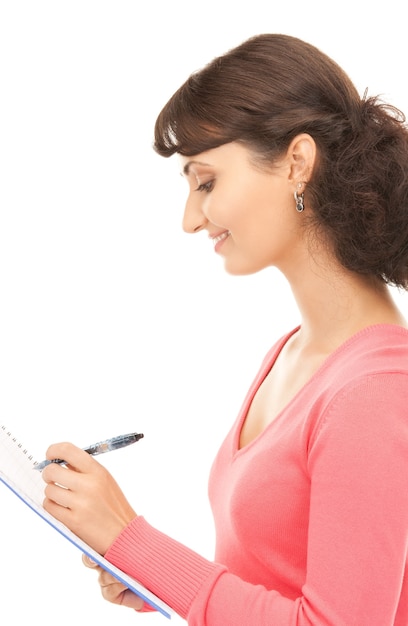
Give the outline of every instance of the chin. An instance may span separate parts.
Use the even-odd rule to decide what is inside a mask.
[[[264,267],[257,267],[257,268],[246,266],[241,266],[231,265],[225,262],[224,267],[225,271],[230,275],[235,276],[246,276],[255,274],[261,271]]]

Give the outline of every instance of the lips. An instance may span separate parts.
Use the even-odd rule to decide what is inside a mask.
[[[209,235],[214,245],[214,246],[221,241],[225,240],[231,233],[227,230],[215,235]]]

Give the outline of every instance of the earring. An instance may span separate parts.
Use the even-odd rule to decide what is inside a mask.
[[[294,192],[294,196],[296,207],[296,209],[299,213],[304,211],[304,193],[299,194],[297,190]],[[300,189],[302,188],[302,183],[298,183],[297,187]]]

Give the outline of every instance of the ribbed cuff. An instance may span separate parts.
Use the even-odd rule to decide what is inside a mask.
[[[208,595],[217,578],[226,571],[225,567],[209,561],[185,546],[149,525],[143,517],[138,516],[127,526],[110,547],[105,555],[106,559],[136,579],[148,589],[159,597],[185,619],[189,613],[192,603],[196,600],[206,603],[204,596]]]

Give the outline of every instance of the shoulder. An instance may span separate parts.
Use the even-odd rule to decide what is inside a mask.
[[[343,376],[339,382],[348,382],[365,375],[400,372],[408,374],[408,329],[400,326],[388,324],[379,324],[365,328],[354,335],[338,348],[326,361],[322,369],[322,377],[327,371],[330,377],[336,371]]]
[[[408,427],[408,413],[406,409],[408,405],[408,330],[402,327],[389,325],[379,325],[366,328],[349,339],[328,358],[316,377],[309,416],[310,435],[313,442],[326,429],[351,429],[361,433],[367,429],[380,431],[393,425],[398,429]]]
[[[314,438],[326,430],[346,431],[350,429],[361,434],[390,432],[395,428],[406,430],[408,423],[408,414],[406,408],[408,404],[408,330],[398,326],[386,325],[379,325],[367,328],[353,336],[330,357],[322,369],[319,382],[319,390],[315,397],[314,410],[310,413],[314,414]]]

